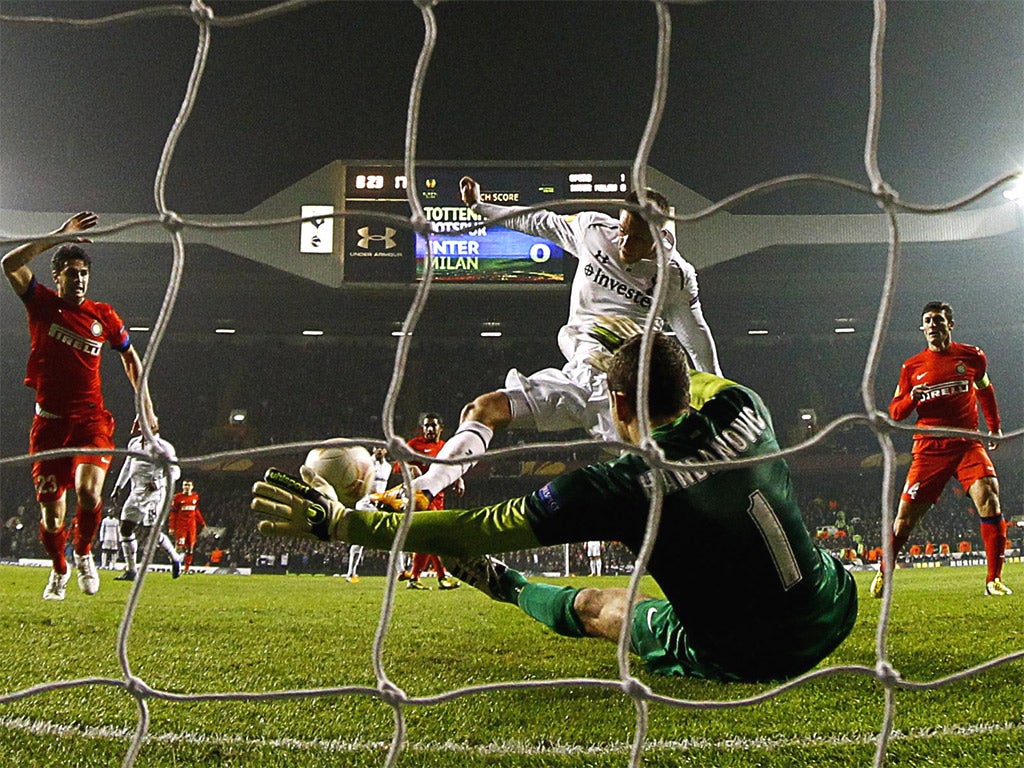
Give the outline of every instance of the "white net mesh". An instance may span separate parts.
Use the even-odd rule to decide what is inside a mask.
[[[384,644],[393,618],[395,576],[405,528],[391,551],[386,592],[372,649],[376,687],[355,686],[260,693],[181,694],[155,688],[134,673],[127,647],[144,580],[134,584],[116,641],[123,677],[70,679],[40,685],[0,696],[2,704],[58,689],[109,686],[126,690],[138,704],[137,723],[123,765],[134,765],[146,740],[150,721],[150,704],[154,701],[254,701],[305,697],[358,695],[376,698],[394,708],[394,735],[383,765],[396,765],[406,742],[407,706],[439,704],[472,693],[556,687],[608,689],[626,694],[635,702],[636,718],[630,765],[642,763],[652,703],[693,710],[751,706],[819,678],[844,675],[873,677],[884,696],[884,715],[876,737],[875,765],[882,765],[893,730],[894,707],[901,691],[942,688],[1024,657],[1024,650],[1012,650],[979,666],[926,682],[907,682],[889,661],[888,636],[892,589],[881,602],[874,667],[856,665],[824,667],[751,698],[725,701],[682,700],[657,694],[632,674],[625,630],[618,651],[619,679],[534,680],[469,686],[426,697],[410,696],[390,679],[383,661]],[[870,62],[870,101],[866,121],[863,160],[868,184],[810,173],[773,179],[732,194],[700,211],[674,218],[680,228],[699,222],[757,196],[795,186],[822,185],[849,190],[875,201],[888,216],[888,253],[885,278],[866,367],[860,385],[864,411],[836,418],[812,439],[783,452],[789,456],[828,439],[851,425],[866,425],[876,434],[882,455],[882,532],[891,529],[897,459],[891,436],[902,428],[888,419],[875,400],[879,356],[890,321],[896,276],[900,263],[901,213],[947,213],[963,209],[1017,177],[1013,170],[961,198],[941,205],[923,206],[902,202],[877,164],[883,111],[883,46],[886,30],[886,2],[875,0]],[[144,379],[150,376],[176,305],[187,251],[183,233],[203,229],[230,230],[297,226],[301,218],[209,222],[177,213],[168,206],[165,193],[176,150],[194,108],[211,51],[211,41],[220,30],[271,21],[312,4],[315,0],[294,0],[244,13],[217,15],[201,0],[189,4],[143,7],[99,18],[26,17],[14,14],[0,15],[0,23],[85,28],[124,24],[142,18],[191,18],[198,33],[194,60],[180,108],[167,136],[154,181],[155,214],[94,231],[98,238],[133,228],[163,228],[173,247],[173,262],[162,306],[144,360]],[[438,33],[433,1],[415,2],[423,17],[424,38],[410,89],[405,136],[405,167],[411,216],[405,218],[379,212],[377,220],[430,235],[430,228],[415,183],[421,100]],[[388,446],[396,458],[412,458],[394,427],[397,403],[410,355],[412,336],[433,287],[429,259],[426,278],[420,283],[407,314],[382,415],[383,434],[352,440],[364,445],[373,442]],[[632,187],[642,187],[667,100],[671,31],[670,3],[655,2],[658,34],[650,113],[632,165]],[[631,595],[635,597],[657,526],[661,489],[652,500],[651,524],[630,585]],[[517,458],[556,450],[568,443],[536,443],[530,446],[495,449],[492,456]],[[294,453],[316,445],[316,441],[257,447],[246,452],[250,456]],[[655,445],[648,441],[639,448],[651,465],[668,466]],[[181,456],[182,467],[198,466],[211,456]],[[28,456],[4,457],[4,467],[25,465]],[[152,538],[144,555],[144,569],[152,561],[157,541]],[[661,288],[651,315],[658,315],[666,282],[658,281]],[[1021,429],[1006,434],[1003,443],[1021,438]],[[572,201],[559,201],[550,207],[572,208]],[[333,217],[343,220],[349,212],[337,211]],[[880,536],[887,548],[890,537]]]

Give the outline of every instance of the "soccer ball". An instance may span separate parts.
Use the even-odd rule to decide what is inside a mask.
[[[304,463],[329,482],[335,490],[339,501],[347,507],[351,507],[370,491],[375,474],[372,456],[366,448],[356,445],[332,446],[311,449]]]

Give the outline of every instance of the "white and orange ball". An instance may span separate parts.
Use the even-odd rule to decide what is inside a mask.
[[[374,478],[374,468],[372,456],[366,448],[356,445],[328,446],[311,449],[304,463],[327,481],[334,488],[340,502],[350,508],[361,498],[370,492]]]

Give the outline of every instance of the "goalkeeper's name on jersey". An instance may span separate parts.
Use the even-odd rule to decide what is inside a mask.
[[[744,406],[735,419],[708,442],[705,447],[699,448],[696,452],[700,459],[686,458],[682,464],[695,464],[701,461],[718,461],[734,459],[749,450],[768,428],[768,421],[749,406]],[[660,472],[664,482],[666,495],[696,485],[717,470],[697,469],[687,471],[668,469],[662,470],[650,470],[639,477],[640,482],[649,498],[653,494],[655,483],[655,472]]]

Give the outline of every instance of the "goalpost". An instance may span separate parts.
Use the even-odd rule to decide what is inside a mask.
[[[698,227],[718,213],[755,197],[798,185],[828,185],[871,198],[884,213],[888,246],[883,295],[877,311],[867,364],[859,386],[864,410],[835,419],[813,437],[782,452],[788,456],[820,443],[850,425],[867,426],[875,433],[883,460],[882,533],[890,529],[896,490],[896,456],[892,435],[910,429],[890,422],[875,399],[879,355],[889,327],[907,215],[960,212],[1018,178],[1015,170],[943,205],[918,205],[901,200],[877,164],[883,106],[883,50],[886,32],[886,0],[873,0],[874,16],[870,61],[870,100],[865,126],[863,160],[867,183],[813,174],[801,174],[772,179],[738,191],[697,211],[672,217],[685,240],[685,227]],[[246,13],[217,15],[204,0],[192,0],[190,4],[153,5],[98,18],[85,19],[0,16],[0,24],[60,25],[81,28],[120,24],[141,17],[190,17],[197,30],[195,55],[179,111],[167,136],[154,181],[155,213],[93,231],[98,238],[137,228],[160,231],[173,247],[173,263],[161,311],[144,358],[143,378],[149,378],[177,304],[186,254],[185,231],[234,233],[253,227],[252,221],[207,219],[182,215],[167,206],[167,177],[175,161],[175,152],[194,109],[211,50],[211,41],[221,29],[273,20],[317,0],[291,0]],[[881,600],[875,667],[856,665],[823,667],[749,699],[726,702],[688,702],[657,696],[632,671],[625,635],[618,650],[618,680],[586,682],[615,688],[635,701],[637,714],[630,763],[635,766],[642,764],[650,704],[655,702],[696,709],[711,706],[752,706],[812,680],[839,675],[871,676],[883,689],[884,715],[877,734],[874,765],[884,765],[887,745],[893,734],[894,707],[901,691],[939,688],[975,675],[984,669],[1024,658],[1024,649],[1014,650],[985,664],[939,679],[918,683],[906,681],[889,661],[888,636],[892,589]],[[159,697],[201,698],[155,690],[134,674],[127,646],[143,580],[134,585],[123,616],[116,649],[124,673],[121,678],[61,680],[0,696],[0,705],[60,688],[103,686],[121,687],[134,697],[138,708],[137,727],[122,764],[133,766],[148,735],[150,702]],[[381,212],[377,220],[430,237],[431,227],[415,185],[421,99],[439,29],[432,0],[413,0],[422,15],[424,38],[409,94],[405,140],[404,174],[408,180],[409,218]],[[667,100],[671,34],[670,2],[637,2],[658,18],[657,57],[652,77],[654,86],[647,123],[632,163],[630,187],[645,187],[648,163]],[[419,321],[432,288],[433,271],[429,261],[404,322],[381,419],[382,433],[350,439],[357,444],[375,443],[398,449],[398,458],[411,459],[394,427],[396,406],[412,343],[410,336]],[[402,752],[404,693],[388,678],[381,659],[394,605],[394,582],[405,531],[404,527],[392,549],[388,581],[372,651],[376,691],[396,711],[394,740],[383,764],[396,765]],[[298,444],[259,446],[248,453],[268,456],[315,447],[316,441]],[[650,551],[650,531],[630,581],[631,595],[636,596]],[[255,225],[269,229],[315,221],[321,214],[259,221]],[[532,687],[537,681],[470,687],[448,693]],[[537,446],[495,449],[493,457],[525,457]],[[3,467],[27,465],[28,456],[4,455]],[[653,464],[671,467],[652,451],[638,449]],[[316,696],[324,691],[282,691],[279,696]],[[0,243],[14,243],[25,239],[5,229]],[[651,525],[656,525],[661,498],[655,494]],[[1019,440],[1024,430],[1016,430],[1003,436],[1002,442]],[[145,564],[151,563],[156,543],[153,538],[145,554]],[[203,457],[181,456],[180,463],[186,467]],[[351,211],[335,210],[330,217],[345,220]],[[580,680],[544,682],[544,684],[580,684]],[[736,235],[737,243],[754,236],[749,232]],[[661,296],[651,310],[651,317],[658,315]],[[242,698],[241,694],[223,693],[225,699]],[[353,687],[352,693],[367,693],[367,689]],[[565,569],[570,566],[565,548]]]

